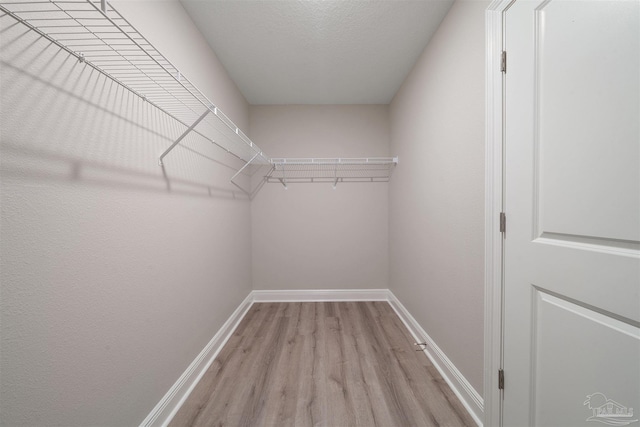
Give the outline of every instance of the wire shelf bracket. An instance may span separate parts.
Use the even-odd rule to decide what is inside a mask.
[[[160,156],[158,161],[160,166],[164,166],[163,161],[164,157],[183,139],[190,133],[191,133],[196,126],[211,112],[208,108],[196,121],[183,132],[183,134],[176,139],[171,146],[166,149]]]

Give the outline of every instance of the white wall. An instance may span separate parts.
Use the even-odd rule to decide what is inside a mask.
[[[489,1],[456,1],[391,104],[391,152],[402,160],[390,184],[390,288],[478,392],[482,393],[483,379],[483,237],[484,165],[484,13]]]
[[[388,288],[388,183],[339,183],[335,191],[329,183],[291,183],[286,191],[282,185],[270,183],[264,186],[252,202],[252,265],[254,289],[315,289]],[[250,137],[272,157],[376,157],[389,155],[389,130],[388,107],[376,105],[334,105],[320,106],[297,105],[293,106],[251,106],[250,111]]]
[[[7,16],[0,18],[2,28],[0,128],[1,134],[0,202],[2,220],[0,224],[1,348],[0,425],[129,426],[139,424],[198,354],[251,289],[250,204],[228,185],[234,161],[200,137],[191,137],[166,158],[166,178],[157,164],[157,157],[184,128],[61,50],[27,32]],[[115,4],[164,53],[241,127],[248,127],[248,105],[177,2],[119,2]]]

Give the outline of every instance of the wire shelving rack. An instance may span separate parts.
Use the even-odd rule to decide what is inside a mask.
[[[190,131],[196,133],[245,162],[253,159],[254,163],[268,163],[269,159],[262,152],[245,134],[165,57],[116,10],[107,1],[81,0],[12,0],[0,2],[0,11],[7,14],[78,59],[79,63],[91,67],[148,102],[186,127],[185,131],[159,158],[160,165],[165,157]]]
[[[279,182],[286,188],[288,183],[302,182],[309,183],[318,183],[327,182],[332,183],[334,188],[338,183],[353,182],[388,182],[398,161],[397,157],[378,157],[374,158],[272,158],[271,162],[273,166],[266,178],[268,182]]]

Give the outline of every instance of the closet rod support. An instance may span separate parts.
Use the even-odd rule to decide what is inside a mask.
[[[162,153],[159,158],[159,165],[163,167],[163,158],[183,139],[209,114],[211,110],[207,109],[201,116],[178,137],[169,148]]]

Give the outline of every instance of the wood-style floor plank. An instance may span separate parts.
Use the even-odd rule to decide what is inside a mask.
[[[172,421],[170,426],[293,426],[297,427],[398,426],[475,426],[474,422],[455,395],[423,353],[415,351],[411,336],[387,302],[326,302],[322,303],[255,303]]]

